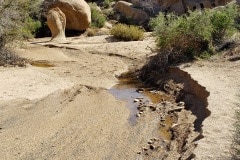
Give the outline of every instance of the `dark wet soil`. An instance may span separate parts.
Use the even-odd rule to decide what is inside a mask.
[[[39,60],[35,61],[31,61],[30,64],[33,66],[38,67],[49,68],[47,67],[52,67],[56,66],[54,65],[48,61],[44,60]]]

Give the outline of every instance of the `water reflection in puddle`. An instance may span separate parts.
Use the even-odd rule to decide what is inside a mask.
[[[32,61],[29,63],[33,66],[38,67],[48,68],[49,67],[53,67],[55,66],[48,61],[44,60],[38,60],[36,61]]]
[[[145,85],[138,79],[137,80],[136,76],[130,73],[124,73],[118,78],[120,83],[112,87],[109,91],[117,100],[126,101],[127,103],[126,107],[130,110],[129,122],[133,125],[136,124],[137,118],[136,114],[138,113],[138,109],[137,108],[139,103],[135,103],[134,100],[139,98],[142,99],[142,102],[149,103],[158,103],[162,101],[163,100],[168,100],[169,98],[167,95],[162,92],[158,91],[156,91],[152,88]]]
[[[134,103],[134,99],[139,98],[144,98],[143,101],[150,101],[145,96],[140,93],[136,92],[136,89],[138,88],[117,88],[116,86],[112,88],[108,91],[113,95],[114,95],[117,100],[126,101],[127,103],[127,107],[130,111],[130,113],[129,120],[131,124],[135,124],[136,122],[136,114],[138,113],[138,109],[137,108],[138,104],[136,103]]]

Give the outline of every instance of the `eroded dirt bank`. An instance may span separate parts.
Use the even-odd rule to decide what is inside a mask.
[[[225,62],[219,69],[214,65],[219,63],[200,62],[192,64],[182,70],[173,67],[169,71],[168,80],[165,86],[165,91],[174,96],[176,89],[180,92],[176,102],[170,102],[163,101],[158,104],[142,103],[140,108],[145,110],[138,119],[136,125],[132,126],[128,122],[129,110],[125,107],[126,103],[116,100],[107,90],[117,82],[117,76],[130,68],[134,68],[143,62],[146,57],[152,53],[151,48],[155,47],[154,40],[147,34],[144,41],[134,42],[113,42],[110,36],[100,36],[88,38],[81,37],[69,38],[67,42],[62,44],[47,43],[47,39],[38,39],[27,43],[26,48],[18,49],[18,54],[34,61],[33,65],[25,68],[1,68],[0,73],[1,84],[0,97],[0,155],[6,159],[140,159],[182,159],[193,158],[195,153],[197,159],[218,159],[223,156],[229,156],[232,125],[234,121],[233,117],[234,107],[239,101],[235,97],[239,89],[239,83],[237,79],[240,75],[235,73],[232,68],[239,69],[239,62]],[[220,130],[223,125],[222,117],[223,115],[230,130]],[[226,92],[231,98],[222,97],[218,100],[218,96]],[[222,111],[219,115],[218,106],[225,104],[231,108],[221,107]],[[211,150],[221,152],[218,158],[214,152],[210,154]],[[202,131],[204,138],[198,136]],[[184,107],[180,101],[184,101],[186,105]],[[211,112],[210,117],[206,106]],[[165,131],[169,133],[164,138]],[[216,87],[216,83],[223,86]],[[206,102],[210,91],[210,98]],[[223,104],[221,98],[226,99]],[[173,120],[169,122],[171,115]],[[215,144],[217,145],[208,145],[208,143]]]
[[[217,159],[220,160],[231,159],[231,148],[233,137],[235,117],[235,113],[236,109],[239,109],[240,95],[240,83],[239,79],[240,75],[240,61],[236,61],[232,62],[220,59],[212,59],[212,62],[204,61],[200,61],[191,65],[190,67],[183,67],[183,70],[188,72],[192,77],[198,81],[198,83],[206,87],[206,88],[210,93],[208,100],[208,108],[211,112],[211,115],[204,120],[202,124],[203,125],[202,129],[204,138],[196,142],[199,146],[193,151],[196,155],[196,159],[209,159],[213,160]]]

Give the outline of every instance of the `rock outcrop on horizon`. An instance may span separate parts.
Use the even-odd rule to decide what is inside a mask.
[[[194,0],[133,0],[130,2],[137,6],[140,6],[141,8],[149,13],[157,15],[159,11],[164,12],[173,12],[179,15],[184,13],[188,10],[192,10],[208,8],[213,8],[219,6],[223,6],[232,1],[233,0],[198,0],[200,1]]]
[[[82,0],[45,0],[45,4],[47,4],[47,6],[44,6],[49,10],[57,7],[65,14],[66,18],[66,29],[72,30],[76,30],[81,31],[85,30],[90,27],[91,21],[91,11],[89,6],[86,1]]]
[[[51,41],[52,40],[59,41],[62,41],[66,39],[65,34],[66,21],[66,17],[64,13],[58,8],[53,8],[49,10],[47,16],[47,24],[51,31],[52,37]]]
[[[134,23],[135,24],[142,24],[148,20],[149,20],[149,17],[147,13],[141,9],[134,8],[133,4],[128,2],[123,1],[119,1],[115,4],[114,9],[120,13],[125,17],[128,19],[131,19]]]

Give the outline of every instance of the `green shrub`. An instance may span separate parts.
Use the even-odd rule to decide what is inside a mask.
[[[223,8],[209,10],[190,12],[188,16],[184,15],[180,16],[175,15],[171,13],[166,16],[160,13],[158,17],[150,21],[150,26],[154,29],[154,33],[157,38],[157,45],[161,54],[168,56],[168,62],[173,63],[181,62],[186,60],[193,59],[197,56],[202,57],[206,57],[206,53],[212,54],[214,50],[214,45],[218,44],[233,34],[234,28],[234,21],[238,13],[236,5],[230,5]],[[203,56],[200,54],[204,54]]]
[[[113,3],[113,0],[112,0],[105,0],[103,1],[103,5],[105,8],[109,8],[112,1]]]
[[[212,34],[213,41],[217,43],[221,42],[226,36],[232,35],[236,28],[235,27],[235,21],[239,13],[238,12],[237,6],[233,5],[230,5],[226,7],[226,8],[218,10],[213,11],[209,14],[211,14],[211,22],[213,31]]]
[[[89,3],[89,5],[91,9],[91,16],[92,22],[91,26],[94,27],[100,28],[103,27],[106,21],[106,17],[105,16],[98,8],[97,4],[95,3]]]
[[[114,26],[111,31],[111,34],[116,38],[127,41],[132,41],[141,40],[143,39],[144,31],[138,27],[136,26],[130,25],[130,26],[123,24],[118,24]]]
[[[15,39],[29,38],[32,37],[35,32],[40,26],[40,22],[36,19],[37,17],[38,11],[39,13],[40,4],[38,0],[31,1],[27,0],[17,1],[19,0],[0,0],[0,35],[1,39],[4,39],[5,43],[11,42]]]
[[[40,3],[42,1],[36,0],[31,0],[33,1],[25,0],[0,0],[0,65],[15,65],[24,66],[26,62],[26,60],[17,56],[10,48],[10,43],[14,42],[14,40],[22,40],[28,38],[32,38],[37,29],[40,27],[40,23],[37,19],[39,13]]]
[[[25,22],[24,25],[24,26],[21,31],[22,37],[26,39],[29,38],[33,38],[35,34],[35,33],[41,26],[41,22],[37,20],[33,20],[31,17],[27,17],[29,18],[26,18],[24,22]]]

